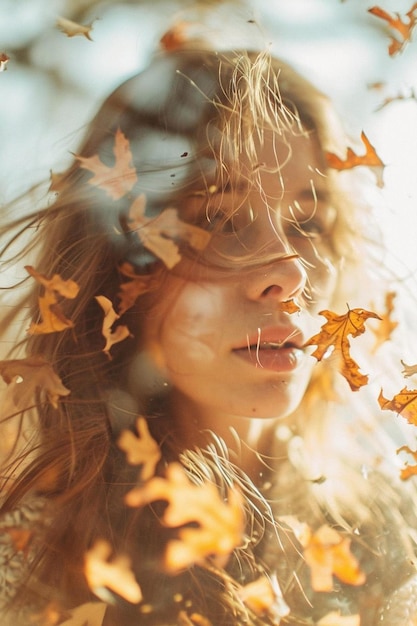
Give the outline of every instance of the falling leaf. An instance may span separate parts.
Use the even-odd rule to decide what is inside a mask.
[[[261,576],[261,577],[239,589],[238,595],[245,605],[257,615],[261,615],[271,609],[276,600],[275,593],[270,581],[266,576]]]
[[[279,310],[283,312],[285,312],[291,314],[298,312],[301,310],[299,306],[295,303],[293,299],[289,299],[291,300],[284,301],[279,303]]]
[[[394,309],[393,302],[397,294],[393,292],[388,292],[385,297],[385,313],[380,316],[380,322],[375,330],[373,327],[371,330],[377,338],[373,347],[373,353],[383,344],[390,339],[393,332],[398,327],[398,322],[393,320],[392,316]]]
[[[412,365],[408,365],[402,360],[401,359],[401,364],[402,364],[404,368],[402,371],[404,377],[409,377],[414,375],[417,374],[417,364]]]
[[[119,300],[118,309],[118,313],[121,315],[131,308],[135,303],[138,297],[156,288],[160,283],[160,273],[156,270],[150,274],[142,275],[135,274],[133,267],[130,263],[123,263],[119,268],[120,273],[131,280],[121,283],[119,291],[117,295]]]
[[[12,399],[16,408],[24,409],[33,404],[35,396],[35,391],[39,389],[45,392],[50,403],[53,407],[57,408],[59,397],[67,396],[70,392],[62,383],[60,378],[56,375],[51,365],[42,356],[34,356],[23,359],[0,361],[0,374],[5,382],[11,386]]]
[[[32,266],[25,266],[26,271],[40,284],[44,287],[44,294],[38,298],[41,321],[37,323],[32,322],[28,330],[28,334],[46,334],[63,331],[74,326],[73,322],[65,317],[60,307],[58,300],[58,295],[64,298],[73,299],[78,295],[79,287],[75,281],[69,280],[63,280],[59,275],[55,274],[49,279],[42,274],[38,273]]]
[[[408,21],[403,21],[399,13],[395,12],[394,15],[390,15],[387,11],[377,6],[371,7],[368,12],[387,22],[390,27],[395,31],[398,38],[391,36],[391,42],[388,49],[391,57],[403,50],[407,43],[411,41],[412,32],[417,21],[417,17],[415,13],[417,10],[417,3],[414,3],[410,10],[405,15]]]
[[[79,36],[83,36],[92,41],[91,35],[90,34],[93,28],[93,23],[86,25],[81,25],[75,22],[63,17],[58,17],[56,24],[57,28],[69,37]]]
[[[84,571],[90,589],[100,598],[103,594],[103,588],[109,589],[130,603],[136,604],[140,602],[142,598],[142,592],[131,568],[131,561],[129,557],[123,555],[119,555],[111,559],[112,549],[110,544],[104,540],[97,540],[91,549],[86,553]]]
[[[131,191],[137,181],[136,169],[132,165],[132,156],[129,141],[121,130],[117,129],[115,136],[114,151],[115,161],[114,166],[110,167],[104,164],[97,155],[90,157],[75,156],[80,163],[82,168],[92,172],[94,176],[88,180],[88,183],[101,189],[107,193],[114,200],[118,200]]]
[[[143,485],[133,489],[126,495],[126,504],[137,508],[158,500],[167,500],[168,505],[164,512],[162,522],[166,527],[175,528],[192,523],[199,527],[178,528],[178,539],[173,539],[168,543],[165,558],[165,567],[168,572],[175,573],[194,564],[202,564],[207,557],[214,557],[215,564],[222,566],[226,563],[230,554],[234,548],[241,544],[243,537],[244,519],[241,496],[237,491],[228,490],[228,501],[224,502],[214,484],[208,482],[198,485],[191,483],[183,467],[178,463],[170,463],[167,468],[166,478],[155,477]]]
[[[360,626],[360,617],[358,614],[352,615],[341,615],[339,611],[333,611],[328,614],[321,619],[317,622],[317,626]]]
[[[382,390],[380,393],[378,399],[379,404],[382,410],[390,410],[402,415],[410,424],[417,425],[417,390],[410,390],[405,387],[390,400],[384,398]]]
[[[311,354],[320,361],[331,353],[335,354],[340,360],[340,371],[347,381],[353,391],[357,390],[368,382],[368,377],[360,373],[357,364],[350,355],[350,347],[348,336],[356,337],[365,332],[364,322],[369,318],[380,319],[377,314],[359,308],[355,308],[342,315],[338,315],[330,311],[326,310],[320,312],[328,321],[322,326],[321,331],[305,343],[304,346],[317,345],[316,350]]]
[[[6,71],[8,62],[10,60],[9,56],[5,53],[4,52],[0,52],[0,72]]]
[[[401,469],[400,476],[401,480],[407,480],[411,477],[417,474],[417,465],[410,465],[406,463],[405,467]],[[405,452],[413,457],[413,460],[417,462],[417,450],[412,450],[406,445],[405,445],[396,450],[399,455],[401,452]]]
[[[373,145],[369,141],[364,132],[361,132],[361,140],[365,146],[366,150],[364,155],[358,155],[350,148],[347,149],[346,158],[345,160],[340,159],[336,154],[330,153],[326,153],[327,162],[330,167],[339,171],[353,168],[359,166],[365,166],[372,167],[375,172],[378,186],[383,188],[383,171],[385,166],[384,164],[377,154]]]
[[[120,317],[114,310],[113,306],[110,300],[104,296],[96,296],[95,299],[98,303],[104,312],[104,315],[102,327],[102,333],[106,341],[103,351],[110,358],[110,349],[113,345],[122,341],[131,336],[128,328],[124,325],[119,325],[113,331],[112,329],[113,325]]]
[[[210,233],[198,227],[185,223],[178,218],[177,210],[173,208],[166,208],[156,217],[145,217],[146,196],[142,194],[132,203],[129,214],[129,229],[137,234],[142,244],[159,259],[163,261],[167,268],[171,269],[182,259],[176,241],[180,241],[188,244],[196,250],[204,250],[210,238]]]
[[[161,457],[161,452],[159,446],[150,434],[146,419],[140,416],[136,419],[136,426],[139,437],[135,436],[130,430],[123,430],[118,440],[118,445],[126,454],[128,462],[133,465],[142,465],[141,478],[144,482],[154,475],[156,466]]]

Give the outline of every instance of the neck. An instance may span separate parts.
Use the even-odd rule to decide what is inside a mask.
[[[213,408],[202,407],[183,395],[179,391],[173,390],[171,400],[172,418],[175,425],[175,433],[184,448],[205,447],[212,440],[214,435],[222,439],[228,450],[231,461],[237,465],[256,483],[260,482],[269,465],[268,460],[273,442],[277,421],[272,419],[251,418],[226,414]]]

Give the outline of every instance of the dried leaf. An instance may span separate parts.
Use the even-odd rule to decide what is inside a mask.
[[[408,365],[402,360],[401,359],[401,364],[402,364],[404,368],[402,371],[404,377],[409,377],[414,375],[417,374],[417,364],[412,365]]]
[[[261,577],[239,589],[238,595],[245,605],[257,615],[261,615],[263,614],[272,608],[276,600],[275,593],[270,581],[266,576],[261,576]]]
[[[89,24],[85,25],[81,25],[73,21],[63,17],[58,17],[56,23],[56,27],[69,37],[79,36],[83,36],[92,42],[91,33],[93,26],[93,22]]]
[[[137,181],[136,169],[132,165],[132,155],[129,142],[122,131],[118,129],[115,135],[114,153],[115,159],[114,167],[110,167],[104,164],[97,155],[90,157],[75,156],[80,163],[82,168],[92,172],[94,176],[88,180],[88,183],[101,189],[107,193],[114,200],[118,200],[131,191]]]
[[[339,611],[333,611],[328,614],[321,619],[317,622],[317,626],[360,626],[360,617],[358,614],[352,615],[341,615]]]
[[[110,300],[104,296],[96,296],[95,298],[98,303],[104,312],[104,315],[102,327],[102,333],[106,341],[103,351],[110,359],[110,349],[113,345],[122,341],[131,336],[128,328],[124,325],[119,325],[112,331],[113,324],[121,317],[115,312]]]
[[[391,42],[388,49],[391,57],[403,50],[407,43],[411,41],[412,32],[417,22],[417,17],[415,14],[417,10],[417,3],[414,3],[410,10],[406,14],[407,21],[403,21],[399,13],[395,12],[393,16],[379,6],[375,6],[369,9],[368,12],[385,21],[396,33],[397,37],[391,36]]]
[[[145,217],[146,196],[142,194],[135,199],[130,208],[129,217],[129,229],[137,234],[142,244],[159,259],[163,261],[167,268],[171,269],[182,259],[176,241],[187,243],[196,250],[204,250],[210,238],[210,233],[198,227],[185,223],[179,219],[176,208],[166,208],[156,217]]]
[[[173,539],[168,543],[165,559],[165,567],[168,572],[175,573],[194,564],[202,564],[207,557],[214,557],[215,564],[222,566],[226,563],[230,554],[234,548],[241,544],[243,536],[244,518],[241,496],[238,492],[229,490],[227,503],[223,501],[215,485],[208,482],[198,485],[191,483],[183,467],[178,463],[172,463],[167,466],[166,478],[155,477],[143,485],[133,489],[126,495],[126,502],[129,506],[138,507],[163,499],[169,503],[163,514],[162,522],[168,527],[175,528],[191,523],[198,524],[198,527],[187,527],[178,529],[178,539]]]
[[[8,62],[10,60],[9,56],[5,53],[4,52],[0,52],[0,72],[6,71]]]
[[[279,303],[279,310],[287,313],[292,314],[300,311],[302,309],[294,302],[293,298],[289,300],[285,301]]]
[[[358,155],[350,148],[347,149],[346,158],[345,160],[340,159],[336,154],[330,153],[326,153],[326,157],[328,166],[339,171],[353,168],[359,166],[365,166],[372,167],[376,175],[378,187],[383,187],[383,171],[385,166],[384,164],[377,154],[373,145],[369,141],[364,132],[361,132],[361,140],[365,146],[366,150],[364,155]]]
[[[103,540],[97,540],[91,549],[85,554],[85,564],[84,571],[89,587],[99,598],[104,594],[104,601],[107,597],[103,592],[103,588],[106,588],[117,594],[130,603],[137,604],[142,600],[142,593],[131,568],[131,562],[129,557],[122,555],[117,556],[110,560],[112,549],[109,543]]]
[[[406,480],[415,475],[417,475],[417,465],[409,465],[407,461],[405,466],[400,473],[400,477],[402,480]],[[413,460],[417,462],[417,450],[411,450],[406,444],[397,450],[397,454],[400,454],[401,452],[405,452],[413,457]]]
[[[118,313],[121,315],[131,308],[135,303],[138,297],[156,288],[159,284],[160,274],[155,270],[152,274],[140,275],[135,274],[133,267],[130,263],[123,263],[119,268],[120,273],[126,277],[131,278],[131,280],[121,283],[118,295],[119,302],[118,307]]]
[[[373,348],[374,353],[383,344],[390,339],[393,332],[398,327],[398,322],[392,319],[394,308],[393,302],[396,296],[396,292],[387,292],[385,298],[385,313],[380,316],[380,322],[376,329],[372,328],[371,329],[376,338]]]
[[[319,361],[333,353],[340,359],[340,371],[347,381],[353,391],[357,390],[368,382],[368,377],[360,373],[357,364],[350,355],[350,347],[348,336],[356,337],[365,332],[364,322],[369,318],[380,319],[378,315],[363,309],[355,308],[342,315],[338,315],[330,311],[326,310],[320,312],[328,321],[322,326],[321,331],[305,343],[304,346],[317,345],[316,349],[312,354]]]
[[[390,400],[386,399],[383,395],[382,389],[379,395],[378,400],[380,406],[382,410],[390,410],[402,415],[410,424],[417,425],[417,390],[410,390],[405,387]]]
[[[161,457],[161,452],[158,443],[151,437],[145,417],[139,416],[136,421],[136,426],[139,437],[135,436],[130,430],[123,430],[118,440],[118,445],[126,454],[128,462],[133,465],[142,465],[141,476],[141,480],[146,481],[154,475],[156,466]]]
[[[46,334],[63,331],[74,326],[73,322],[65,317],[60,307],[58,300],[58,295],[64,298],[73,299],[78,296],[79,287],[75,281],[69,280],[63,280],[60,275],[55,274],[49,279],[44,275],[39,273],[31,266],[25,266],[26,271],[40,284],[44,287],[44,294],[38,298],[41,322],[37,323],[32,322],[28,330],[28,334]]]
[[[34,403],[35,390],[39,389],[46,393],[48,400],[53,407],[57,408],[59,397],[67,396],[70,392],[62,383],[60,378],[56,375],[51,365],[42,356],[34,356],[23,359],[0,361],[0,374],[5,382],[11,386],[11,396],[16,409],[25,409]]]

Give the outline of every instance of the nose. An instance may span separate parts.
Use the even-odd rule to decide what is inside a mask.
[[[267,265],[262,266],[252,269],[244,280],[247,297],[252,300],[260,300],[265,301],[274,300],[278,302],[282,302],[301,295],[306,285],[307,277],[306,271],[297,255],[286,255],[273,261]]]

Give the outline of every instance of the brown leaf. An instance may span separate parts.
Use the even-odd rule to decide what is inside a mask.
[[[417,22],[417,17],[415,13],[417,10],[417,3],[414,3],[410,10],[406,14],[407,21],[403,21],[399,13],[395,12],[394,15],[390,15],[387,11],[378,6],[371,7],[368,12],[385,21],[396,33],[397,37],[391,36],[391,42],[388,49],[391,57],[403,50],[407,43],[411,41],[412,32]]]
[[[107,193],[114,200],[118,200],[131,191],[137,181],[136,169],[132,165],[132,155],[129,142],[122,131],[118,129],[115,135],[114,153],[115,159],[114,167],[110,167],[104,164],[97,155],[90,157],[83,157],[76,154],[76,158],[80,163],[82,168],[92,172],[94,176],[88,180],[88,183],[101,189]]]
[[[317,626],[360,626],[360,615],[356,614],[352,615],[341,615],[339,611],[332,611],[322,618],[317,622]]]
[[[345,160],[340,159],[336,154],[330,153],[326,153],[326,157],[328,166],[339,171],[353,168],[359,166],[367,166],[373,168],[376,175],[378,187],[383,187],[383,171],[385,166],[384,164],[377,154],[373,145],[369,141],[364,132],[362,132],[361,135],[362,142],[364,143],[366,150],[364,155],[358,155],[350,148],[347,149],[346,158]]]
[[[379,395],[378,400],[380,406],[382,410],[390,410],[402,415],[410,424],[417,425],[417,390],[410,390],[405,387],[390,400],[386,399],[383,395],[382,389]]]
[[[154,475],[156,466],[161,457],[161,452],[159,446],[150,434],[146,419],[140,416],[136,419],[136,426],[139,437],[135,436],[130,430],[123,430],[118,440],[118,445],[126,454],[128,462],[133,465],[142,465],[141,476],[141,480],[146,481]]]
[[[330,311],[326,310],[320,312],[328,321],[322,326],[321,331],[305,343],[304,346],[317,345],[316,349],[312,354],[318,361],[328,357],[330,353],[335,354],[340,361],[340,371],[347,381],[353,391],[357,390],[368,382],[368,377],[360,373],[357,364],[350,355],[350,347],[348,336],[356,337],[365,332],[364,322],[369,318],[380,319],[378,315],[363,309],[355,308],[342,315],[338,315]]]
[[[102,333],[106,341],[103,351],[110,359],[110,349],[113,345],[118,343],[131,336],[128,328],[124,325],[119,325],[112,331],[113,324],[121,317],[115,312],[110,300],[104,296],[96,296],[95,299],[98,303],[104,312],[104,315],[102,327]]]
[[[28,334],[46,334],[63,331],[74,326],[73,322],[65,317],[60,307],[58,300],[58,295],[64,298],[73,299],[78,295],[79,287],[75,281],[69,280],[63,280],[59,275],[55,274],[49,279],[44,275],[39,273],[31,266],[25,266],[26,271],[40,284],[44,287],[44,294],[38,298],[41,322],[36,323],[32,322],[28,330]]]
[[[283,312],[285,312],[291,314],[298,312],[301,310],[299,306],[295,303],[293,299],[289,299],[291,300],[284,301],[279,303],[279,310]]]
[[[176,208],[166,208],[156,217],[150,218],[145,216],[146,196],[142,194],[135,199],[130,208],[129,217],[129,229],[137,234],[142,244],[159,259],[163,261],[167,268],[171,269],[182,259],[176,241],[180,241],[188,244],[196,250],[203,250],[210,239],[210,233],[198,227],[186,223],[179,219]]]
[[[409,377],[414,375],[417,374],[417,364],[412,365],[408,365],[402,360],[401,359],[401,364],[402,364],[404,368],[402,371],[404,377]]]
[[[102,594],[103,587],[107,588],[116,593],[127,601],[133,604],[139,603],[142,599],[142,592],[131,568],[131,562],[129,557],[123,555],[119,555],[111,559],[112,549],[109,543],[103,540],[97,540],[91,549],[86,553],[84,571],[90,589],[100,598]]]
[[[178,539],[173,539],[168,543],[165,559],[165,567],[168,572],[175,573],[196,563],[203,563],[207,557],[214,557],[216,565],[223,566],[234,548],[241,544],[243,538],[244,518],[241,497],[239,493],[230,489],[228,493],[228,501],[224,502],[214,484],[208,482],[198,485],[191,483],[183,467],[178,463],[170,463],[167,468],[166,478],[155,477],[143,485],[133,489],[126,495],[126,503],[130,506],[139,507],[158,500],[168,501],[162,520],[165,526],[173,528],[196,522],[199,527],[187,527],[178,529]]]
[[[8,62],[10,60],[9,56],[5,53],[4,52],[0,52],[0,72],[6,71]]]
[[[93,26],[93,22],[89,24],[85,25],[81,25],[73,21],[63,17],[59,17],[56,21],[56,27],[69,37],[79,36],[83,36],[92,42],[91,33]]]
[[[276,600],[274,590],[269,579],[265,576],[261,576],[261,577],[239,589],[238,595],[245,605],[257,615],[261,615],[263,614],[272,608]]]
[[[406,463],[405,467],[401,469],[400,476],[401,480],[407,480],[411,477],[417,474],[417,464],[413,465]],[[412,456],[414,461],[417,462],[417,450],[411,450],[406,444],[397,450],[397,454],[404,452]]]
[[[119,268],[120,274],[132,280],[121,283],[119,291],[117,295],[119,300],[118,309],[118,313],[121,315],[131,308],[135,303],[138,297],[156,288],[160,283],[160,274],[156,269],[152,274],[140,275],[135,274],[133,267],[130,263],[123,263]]]
[[[56,375],[51,365],[42,356],[34,356],[23,359],[17,360],[6,360],[0,361],[0,374],[5,382],[11,386],[12,399],[16,409],[25,409],[34,403],[35,390],[39,389],[45,392],[50,403],[53,407],[57,408],[59,397],[67,396],[70,392],[62,383],[60,378]]]
[[[398,322],[393,320],[392,317],[394,310],[393,302],[396,296],[396,292],[387,292],[385,298],[385,313],[380,316],[380,322],[376,329],[372,328],[371,329],[376,338],[373,348],[373,352],[376,352],[379,347],[391,338],[392,333],[398,327]]]

